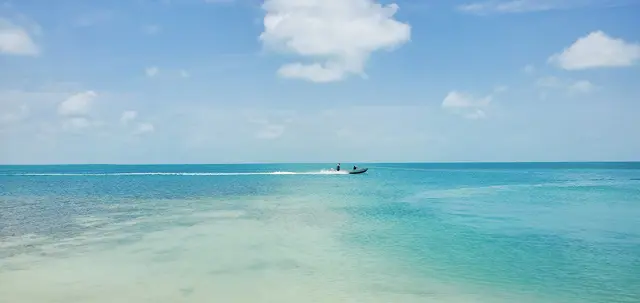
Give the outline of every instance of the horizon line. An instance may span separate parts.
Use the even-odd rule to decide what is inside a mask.
[[[608,163],[612,164],[617,163],[640,163],[640,160],[614,160],[580,161],[466,161],[461,161],[374,161],[355,161],[333,162],[248,162],[227,162],[195,163],[39,163],[22,163],[10,164],[0,163],[0,166],[77,166],[88,165],[111,166],[125,166],[178,165],[271,165],[294,164],[321,164],[348,163],[371,164],[581,164]]]

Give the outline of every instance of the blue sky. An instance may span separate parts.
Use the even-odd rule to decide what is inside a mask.
[[[0,3],[0,163],[157,163],[443,161],[593,161],[640,160],[640,0],[601,1],[591,0],[386,1],[358,0],[174,0],[60,1],[13,0]]]

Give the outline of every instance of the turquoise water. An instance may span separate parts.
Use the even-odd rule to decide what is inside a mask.
[[[236,165],[70,166],[0,166],[0,302],[640,302],[640,163],[461,163],[457,164],[358,164],[371,169],[364,175],[348,175],[327,171],[333,164]]]

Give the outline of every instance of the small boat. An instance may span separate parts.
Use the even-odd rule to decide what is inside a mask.
[[[360,169],[352,170],[348,171],[349,174],[360,174],[365,172],[369,169],[367,168],[358,168]]]

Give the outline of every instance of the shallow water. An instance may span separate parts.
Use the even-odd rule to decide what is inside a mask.
[[[326,171],[328,165],[212,165],[128,166],[0,166],[0,302],[187,302],[222,301],[243,302],[640,302],[640,167],[637,163],[551,164],[370,164],[366,175],[343,175]]]

